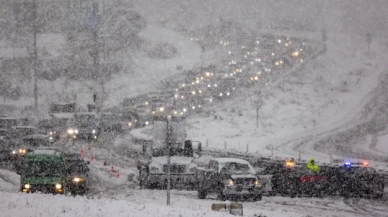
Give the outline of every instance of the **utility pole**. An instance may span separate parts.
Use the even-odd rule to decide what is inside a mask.
[[[37,81],[38,77],[37,66],[38,57],[37,44],[37,21],[36,23],[37,17],[37,0],[33,0],[32,5],[32,12],[33,24],[32,28],[33,38],[33,52],[32,56],[33,68],[33,74],[34,72],[33,79],[33,83],[34,103],[34,111],[36,115],[38,112],[38,92]]]
[[[97,111],[100,111],[102,108],[102,103],[103,97],[105,92],[104,79],[102,75],[102,71],[100,65],[99,45],[100,46],[99,40],[100,20],[99,18],[98,3],[94,2],[92,5],[93,27],[92,25],[93,46],[93,69],[92,76],[94,77],[101,87],[101,94],[99,94],[99,99],[97,100],[98,104],[96,107]]]
[[[171,178],[171,128],[170,123],[171,117],[169,114],[167,117],[167,147],[168,151],[167,162],[167,206],[170,206],[170,194],[171,180],[170,176]]]

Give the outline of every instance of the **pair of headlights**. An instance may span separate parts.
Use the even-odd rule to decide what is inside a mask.
[[[76,134],[77,134],[80,132],[76,129],[68,129],[67,133],[71,135]]]
[[[55,184],[55,189],[58,190],[62,190],[62,184],[58,183]],[[25,184],[24,186],[24,190],[25,189],[27,190],[31,188],[31,185],[29,184]]]
[[[68,134],[73,135],[73,134],[77,134],[80,132],[76,129],[69,129],[67,132]],[[92,132],[92,134],[96,134],[97,132],[97,131],[93,129]]]
[[[224,181],[224,183],[225,185],[230,187],[235,185],[235,181],[232,179],[228,179]],[[261,187],[261,184],[257,178],[254,183],[255,187]]]

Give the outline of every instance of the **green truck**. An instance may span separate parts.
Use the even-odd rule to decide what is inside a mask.
[[[68,190],[67,187],[67,183],[71,181],[67,174],[65,164],[65,157],[63,152],[57,150],[43,149],[39,149],[25,155],[25,156],[21,163],[21,168],[19,172],[21,179],[21,184],[20,191],[30,193],[37,192],[57,194],[66,194]]]

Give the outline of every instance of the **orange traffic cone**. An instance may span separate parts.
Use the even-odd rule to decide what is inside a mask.
[[[120,174],[118,169],[117,171],[116,176],[116,178],[120,178]]]
[[[86,156],[86,154],[83,148],[82,147],[80,153],[81,151],[81,155],[84,159]]]

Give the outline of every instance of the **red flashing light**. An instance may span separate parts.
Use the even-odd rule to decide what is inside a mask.
[[[361,165],[365,166],[369,166],[369,162],[365,161],[361,163],[363,164]]]

